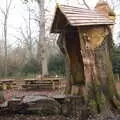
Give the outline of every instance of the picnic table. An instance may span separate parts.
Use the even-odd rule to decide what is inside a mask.
[[[49,78],[51,77],[45,77],[40,80],[38,79],[24,79],[25,83],[25,85],[23,85],[23,88],[28,89],[32,89],[47,90],[52,90],[59,89],[60,85],[61,78],[56,78],[58,77],[52,78],[53,77]]]
[[[1,80],[0,81],[0,89],[6,90],[7,89],[11,89],[14,83],[14,80],[12,79],[3,79]]]

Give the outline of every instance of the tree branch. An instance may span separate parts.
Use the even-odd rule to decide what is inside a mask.
[[[0,10],[5,17],[5,12],[1,7]]]
[[[84,5],[85,5],[89,10],[90,8],[86,2],[87,1],[83,0]]]

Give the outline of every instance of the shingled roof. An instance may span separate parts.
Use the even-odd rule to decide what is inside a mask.
[[[62,5],[58,5],[56,9],[55,15],[54,18],[52,25],[51,32],[53,33],[57,33],[61,32],[64,28],[64,27],[68,25],[74,26],[78,27],[76,26],[83,26],[98,25],[112,25],[113,23],[114,22],[110,20],[103,15],[99,12],[96,10],[92,10],[84,8],[72,7],[73,6]]]

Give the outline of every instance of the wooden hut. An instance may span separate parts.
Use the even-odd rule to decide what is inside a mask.
[[[97,10],[93,10],[75,7],[63,5],[58,5],[56,8],[54,19],[52,24],[51,33],[59,33],[60,35],[58,40],[58,44],[62,52],[66,57],[67,59],[67,63],[69,66],[69,70],[70,74],[72,77],[71,86],[72,86],[70,90],[71,93],[77,95],[84,95],[82,96],[88,95],[89,91],[88,89],[90,85],[95,86],[99,86],[97,89],[101,90],[102,88],[102,92],[107,95],[110,91],[113,78],[112,74],[112,68],[110,58],[110,47],[112,39],[110,26],[114,24],[112,20],[109,19],[98,11]]]

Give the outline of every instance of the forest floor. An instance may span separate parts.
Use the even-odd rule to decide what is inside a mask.
[[[105,111],[98,115],[92,114],[91,113],[87,119],[85,119],[80,117],[79,111],[76,111],[76,114],[66,116],[62,115],[51,115],[45,116],[47,115],[31,114],[15,114],[11,113],[13,114],[4,113],[0,114],[0,120],[120,120],[120,115],[114,114],[113,113],[109,111]],[[55,94],[56,94],[56,92],[50,91],[32,91],[16,90],[6,90],[5,92],[4,90],[4,95],[6,100],[9,100],[14,97],[20,97],[28,95],[51,95],[51,96]]]
[[[67,117],[62,115],[57,115],[49,116],[51,115],[47,116],[34,115],[30,115],[18,114],[13,114],[15,115],[11,114],[11,115],[6,114],[8,115],[3,114],[5,115],[0,115],[0,120],[120,120],[120,115],[115,115],[111,114],[113,115],[110,114],[108,115],[104,113],[104,115],[102,112],[102,114],[94,116],[92,116],[86,119],[82,118],[81,118],[78,116],[71,116]]]
[[[0,120],[72,120],[66,117],[57,115],[58,116],[46,116],[32,115],[9,115],[5,116],[0,116]]]

